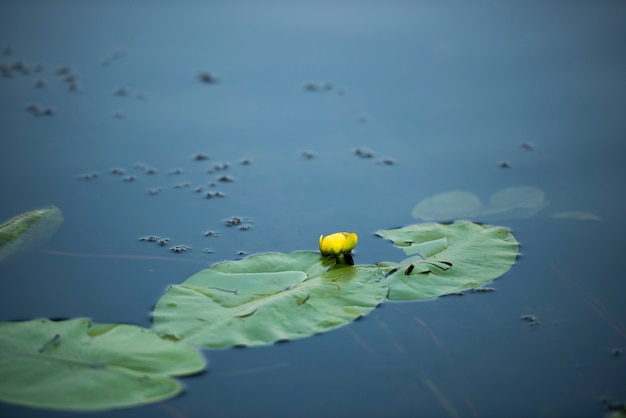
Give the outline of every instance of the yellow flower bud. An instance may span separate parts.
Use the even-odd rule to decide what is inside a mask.
[[[320,235],[319,244],[320,252],[324,255],[337,255],[350,252],[357,245],[358,237],[356,233],[339,232],[326,236]]]

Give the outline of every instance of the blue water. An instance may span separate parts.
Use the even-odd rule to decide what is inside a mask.
[[[262,348],[204,351],[210,363],[208,373],[184,379],[188,392],[166,403],[91,415],[112,417],[135,416],[341,416],[546,417],[601,416],[607,412],[600,397],[626,401],[625,356],[611,357],[612,348],[626,348],[626,289],[621,268],[625,170],[626,47],[626,6],[621,2],[383,2],[192,2],[182,5],[165,2],[2,2],[0,10],[0,63],[9,66],[20,60],[32,69],[40,63],[42,72],[0,79],[0,221],[51,203],[62,209],[65,220],[51,241],[38,248],[12,256],[1,263],[0,320],[89,317],[98,322],[119,322],[150,326],[150,310],[167,287],[214,263],[260,252],[316,249],[319,235],[341,230],[358,232],[357,264],[401,259],[402,254],[372,234],[377,230],[416,223],[410,212],[421,199],[449,190],[467,190],[484,199],[504,187],[531,185],[544,189],[550,206],[532,218],[503,220],[521,243],[521,256],[510,272],[492,284],[496,292],[445,297],[420,303],[385,303],[361,321],[323,335]],[[63,416],[67,414],[0,404],[0,416]],[[169,237],[171,244],[192,247],[182,255],[138,239],[146,235]],[[553,219],[551,213],[583,210],[601,217],[603,222]],[[224,227],[224,218],[245,216],[252,229],[245,231]],[[30,102],[55,109],[53,116],[35,116],[24,108]],[[76,77],[77,92],[55,72],[66,65]],[[329,91],[305,91],[305,83],[333,83]],[[220,78],[217,84],[205,84],[196,77],[205,70]],[[109,172],[116,166],[137,177],[131,183]],[[221,190],[226,197],[207,199],[194,189]],[[355,148],[373,151],[374,159],[358,158]],[[541,324],[532,328],[520,316],[535,315]],[[206,173],[214,164],[229,162],[227,170]],[[99,177],[86,181],[75,177],[96,171]],[[209,161],[194,161],[197,152],[211,155]],[[216,181],[224,173],[234,178],[233,183]],[[203,236],[208,229],[221,232],[219,238]],[[531,152],[519,146],[524,140],[535,145]],[[155,167],[153,176],[136,167]],[[499,161],[510,161],[509,169],[499,168]],[[152,197],[147,189],[162,188]]]

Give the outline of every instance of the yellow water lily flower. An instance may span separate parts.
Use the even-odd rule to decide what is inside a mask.
[[[320,252],[324,255],[337,255],[350,252],[357,245],[358,237],[356,233],[340,232],[325,236],[320,234],[319,244]]]

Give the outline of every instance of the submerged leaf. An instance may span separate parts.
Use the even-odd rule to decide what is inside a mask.
[[[514,263],[518,253],[518,243],[507,228],[482,225],[464,221],[445,225],[436,223],[418,224],[396,229],[376,231],[376,234],[392,241],[408,255],[415,254],[398,264],[388,263],[379,264],[380,268],[385,268],[391,273],[387,278],[389,289],[388,300],[412,300],[427,299],[477,288],[503,275]]]
[[[523,209],[534,209],[542,206],[546,194],[539,188],[531,186],[522,186],[518,187],[512,187],[501,190],[495,193],[490,197],[489,206],[489,212],[499,212],[511,210],[518,208]]]
[[[413,217],[429,221],[438,220],[450,220],[462,218],[471,218],[481,215],[485,210],[483,204],[477,196],[469,192],[461,191],[451,191],[449,192],[441,193],[425,199],[418,203],[412,212]]]
[[[90,411],[133,406],[165,400],[179,394],[183,389],[182,385],[170,376],[187,375],[201,371],[206,367],[202,354],[187,344],[161,338],[152,330],[130,325],[110,324],[95,324],[85,317],[63,321],[53,321],[42,319],[20,322],[0,323],[0,400],[25,406],[56,409]]]
[[[561,212],[551,215],[552,218],[565,219],[586,220],[603,221],[600,217],[591,213],[580,211],[574,211],[570,212]]]
[[[443,221],[465,219],[487,219],[491,221],[503,219],[525,218],[533,215],[543,209],[546,205],[544,193],[541,189],[532,186],[509,187],[494,193],[490,198],[488,206],[484,206],[479,197],[472,193],[463,191],[453,191],[441,193],[425,199],[418,203],[412,212],[413,217],[429,221]]]
[[[16,250],[44,240],[52,236],[58,227],[63,221],[63,217],[59,208],[55,206],[50,206],[19,215],[0,226],[0,260],[1,260]]]
[[[183,284],[171,286],[156,305],[153,315],[155,329],[162,334],[169,334],[206,348],[221,348],[240,345],[254,346],[305,337],[342,326],[368,313],[384,300],[387,293],[381,269],[374,266],[352,266],[340,265],[316,252],[268,253],[254,255],[242,260],[219,263],[188,278]]]
[[[532,186],[521,186],[519,187],[512,187],[501,190],[493,194],[490,198],[488,208],[484,215],[490,220],[503,219],[528,218],[534,215],[543,209],[547,204],[545,201],[545,193],[539,188]]]

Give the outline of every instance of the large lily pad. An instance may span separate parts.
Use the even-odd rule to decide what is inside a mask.
[[[465,221],[449,224],[429,223],[412,225],[392,230],[380,230],[375,234],[392,241],[407,254],[411,256],[400,263],[380,263],[381,267],[387,268],[390,274],[387,279],[389,288],[388,300],[414,300],[427,299],[477,288],[499,277],[509,270],[516,259],[518,252],[518,243],[507,228],[482,225]]]
[[[85,318],[63,321],[53,321],[42,319],[20,322],[0,323],[0,400],[25,406],[71,410],[100,410],[139,405],[163,400],[178,395],[183,389],[182,385],[170,376],[187,375],[201,371],[206,367],[202,354],[188,344],[160,338],[154,331],[130,325],[108,324],[96,324]]]
[[[51,237],[63,220],[62,212],[57,206],[49,206],[43,208],[24,213],[0,225],[0,260],[17,250],[43,241]]]
[[[381,269],[374,266],[351,266],[336,264],[334,260],[323,257],[317,252],[308,251],[291,253],[267,253],[254,255],[242,260],[219,263],[188,278],[184,283],[170,287],[157,304],[153,313],[154,327],[158,332],[186,340],[205,348],[220,348],[234,346],[256,346],[305,337],[337,328],[367,314],[386,298],[387,290]]]

